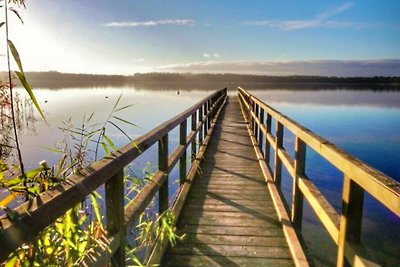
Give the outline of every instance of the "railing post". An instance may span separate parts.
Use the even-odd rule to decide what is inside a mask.
[[[203,127],[204,125],[202,124],[199,130],[199,145],[202,145],[203,139]],[[202,123],[203,117],[203,105],[201,105],[199,109],[199,122]]]
[[[208,131],[208,121],[209,119],[207,115],[208,111],[208,102],[207,100],[204,104],[203,113],[205,115],[203,115],[205,119],[204,126],[204,136],[203,141],[207,135]]]
[[[264,109],[262,108],[260,108],[260,115],[259,117],[261,125],[260,126],[259,127],[259,145],[260,151],[264,154],[264,158],[265,156],[263,149],[264,136],[262,131],[261,124],[262,125],[264,125]]]
[[[256,102],[255,105],[255,118],[256,116],[255,122],[254,135],[256,140],[259,141],[259,131],[258,133],[259,129],[259,126],[256,119],[259,118],[259,106]]]
[[[211,114],[209,114],[207,122],[207,132],[208,134],[208,130],[211,128],[211,124],[212,118]],[[209,113],[212,107],[212,103],[210,99],[207,103],[208,107],[207,110],[209,111],[206,113]]]
[[[300,189],[298,184],[300,177],[305,177],[305,168],[306,150],[306,146],[304,142],[298,137],[296,137],[295,146],[295,160],[294,164],[295,174],[293,185],[292,196],[292,200],[291,219],[294,226],[300,232],[302,224],[303,204],[303,196]]]
[[[167,134],[159,140],[158,145],[158,154],[159,170],[164,172],[164,174],[166,178],[162,184],[160,185],[159,194],[159,213],[160,215],[165,211],[167,210],[169,205],[168,200],[168,134]]]
[[[124,200],[125,196],[124,191],[124,172],[122,168],[119,172],[105,183],[106,210],[106,229],[109,235],[112,236],[118,234],[120,239],[119,245],[117,249],[111,258],[111,262],[112,266],[125,266],[125,249],[126,237],[124,221]]]
[[[180,185],[184,184],[186,179],[187,164],[186,159],[187,154],[185,148],[185,150],[180,159],[179,169],[180,177]],[[180,125],[180,145],[184,146],[186,145],[187,137],[187,119],[185,119]]]
[[[276,121],[276,135],[275,141],[276,145],[275,150],[275,154],[274,173],[274,180],[276,184],[276,185],[279,189],[281,185],[281,180],[282,164],[281,160],[279,157],[279,149],[283,147],[283,125],[278,121]]]
[[[191,160],[193,163],[196,157],[197,152],[196,145],[196,138],[193,138],[191,145],[191,154],[192,152],[191,158]],[[197,111],[195,111],[191,116],[191,129],[194,133],[196,131],[196,127],[197,121],[196,122],[197,116]]]
[[[268,112],[267,114],[266,123],[267,135],[265,137],[265,150],[264,155],[265,161],[268,167],[270,168],[270,162],[269,164],[270,158],[270,142],[269,142],[267,137],[268,133],[271,134],[271,127],[272,119],[270,114]]]
[[[360,243],[361,227],[363,210],[364,194],[364,190],[349,177],[346,175],[344,175],[343,187],[342,200],[342,211],[340,221],[339,242],[338,240],[337,266],[340,267],[344,266],[346,260],[345,257],[345,250],[346,242],[348,241],[356,243]]]

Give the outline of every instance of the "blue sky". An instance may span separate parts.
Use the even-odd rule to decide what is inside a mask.
[[[56,1],[52,0],[27,1],[27,9],[21,12],[26,24],[22,26],[16,21],[11,21],[12,37],[19,50],[27,70],[55,70],[65,72],[128,74],[153,71],[190,72],[228,72],[278,75],[297,74],[336,75],[341,76],[400,75],[400,0],[374,1],[370,0],[348,1],[276,1],[203,0],[195,1],[115,0],[111,1],[91,0]]]

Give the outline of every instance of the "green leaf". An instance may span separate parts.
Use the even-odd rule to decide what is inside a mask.
[[[114,105],[113,110],[114,112],[122,96],[122,94],[120,94],[115,104]]]
[[[100,226],[103,228],[101,215],[100,210],[98,203],[98,201],[96,197],[96,194],[93,193],[89,196],[91,196],[91,200],[93,208],[95,213],[96,219]]]
[[[126,106],[125,106],[117,109],[112,112],[117,112],[128,108],[133,106],[136,104],[131,104]]]
[[[14,186],[22,183],[23,181],[24,180],[20,177],[15,177],[15,178],[8,180],[5,182],[5,186],[8,187]]]
[[[132,140],[127,133],[126,133],[117,125],[113,122],[111,121],[108,122],[111,124],[116,128],[123,134],[131,141],[132,141]]]
[[[23,72],[21,72],[15,71],[21,83],[22,84],[29,95],[36,108],[40,114],[42,118],[46,121],[44,114],[41,109],[39,105],[33,92],[31,87],[26,80],[25,76],[24,76]],[[22,66],[21,67],[22,69]]]
[[[25,72],[23,70],[23,69],[19,54],[16,48],[11,40],[8,40],[7,42],[13,56],[13,57],[17,64],[21,73]]]
[[[103,137],[111,148],[114,150],[117,150],[117,148],[112,141],[107,135],[103,134]]]
[[[106,144],[102,142],[101,144],[105,153],[108,155],[110,154],[110,152]]]
[[[130,125],[134,127],[140,128],[140,129],[142,128],[137,125],[130,122],[126,120],[116,116],[111,116],[114,118],[120,121]]]

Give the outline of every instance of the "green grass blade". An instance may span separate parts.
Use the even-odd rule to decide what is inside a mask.
[[[142,128],[137,125],[130,122],[126,120],[116,116],[112,116],[113,118],[125,123],[130,125],[134,127],[140,128],[140,129]]]
[[[36,108],[40,114],[42,118],[46,121],[44,114],[39,105],[33,92],[31,87],[26,80],[25,76],[24,76],[23,72],[20,72],[16,71],[17,76],[21,83],[22,84],[29,95]],[[22,69],[22,66],[21,67]]]
[[[113,110],[114,112],[117,106],[118,106],[119,102],[122,97],[122,94],[120,94],[115,104],[114,105]]]
[[[113,122],[111,121],[109,121],[109,123],[119,130],[122,134],[126,136],[131,142],[132,140],[127,133],[126,133],[117,125]]]
[[[18,66],[21,73],[25,72],[23,70],[23,69],[19,54],[16,48],[11,40],[7,40],[8,44],[9,47],[14,59],[16,62]]]
[[[110,138],[104,133],[103,136],[104,139],[113,150],[117,150],[117,148]]]
[[[136,104],[132,104],[116,109],[113,111],[114,113],[120,111],[131,107],[135,105]]]

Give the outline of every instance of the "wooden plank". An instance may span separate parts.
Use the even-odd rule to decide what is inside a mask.
[[[176,254],[218,256],[239,257],[263,257],[273,259],[289,259],[290,255],[287,247],[268,247],[254,246],[232,245],[226,245],[204,244],[193,244],[189,243],[182,246],[176,246],[173,250]]]
[[[182,209],[184,204],[191,185],[197,171],[206,149],[209,142],[215,126],[215,121],[212,121],[211,126],[201,146],[200,146],[198,154],[193,158],[194,160],[187,176],[184,182],[181,186],[177,197],[175,201],[172,206],[172,212],[174,216],[174,224],[178,220]],[[162,239],[158,236],[156,242],[147,260],[146,265],[158,265],[162,262],[163,256],[169,244],[167,239]],[[219,108],[214,115],[217,119],[224,105],[226,97],[226,94],[219,96],[216,105],[212,109]],[[188,139],[187,144],[190,140],[192,139]]]
[[[267,165],[259,148],[257,142],[251,134],[251,129],[247,126],[250,136],[250,138],[259,161],[262,172],[267,183],[269,191],[279,218],[282,224],[284,233],[288,243],[291,255],[296,266],[309,266],[307,258],[305,254],[292,224],[289,217],[277,186],[274,181],[271,175],[270,170]],[[278,150],[276,145],[275,154],[275,158]]]
[[[245,236],[235,235],[227,235],[209,234],[205,234],[198,233],[194,234],[187,234],[184,238],[185,243],[201,243],[208,244],[241,245],[247,246],[251,245],[256,246],[262,246],[269,247],[273,246],[280,247],[287,247],[286,239],[282,236],[278,237],[262,236],[253,236],[249,235]]]
[[[250,226],[228,225],[219,226],[205,225],[192,225],[182,224],[179,229],[179,233],[183,234],[187,233],[188,234],[194,233],[195,234],[208,234],[217,235],[254,236],[277,237],[283,237],[284,235],[281,228],[277,227],[254,227]]]
[[[190,255],[196,254],[195,250],[188,250],[190,244],[213,246],[220,246],[224,257],[229,257],[229,252],[234,253],[236,258],[242,257],[245,252],[232,248],[232,242],[243,243],[243,246],[252,246],[256,249],[245,257],[249,257],[248,263],[252,263],[252,258],[262,257],[256,253],[265,253],[270,258],[274,258],[277,248],[284,248],[283,256],[293,265],[288,247],[283,238],[282,226],[278,219],[266,190],[266,185],[248,135],[245,123],[238,107],[237,99],[229,99],[228,104],[222,113],[223,119],[215,125],[214,138],[210,140],[205,156],[205,160],[201,164],[200,171],[193,182],[178,224],[179,233],[188,233],[188,239],[171,250],[171,257],[182,256],[182,249],[186,250],[185,254]],[[231,246],[223,247],[224,243]],[[198,237],[197,241],[192,238]]]
[[[237,266],[248,267],[259,266],[284,267],[293,266],[293,262],[289,259],[275,259],[256,257],[237,257],[215,256],[206,255],[208,256],[195,255],[191,255],[177,254],[171,257],[169,262],[167,266],[172,266],[176,267],[181,266],[206,267],[214,267]]]

